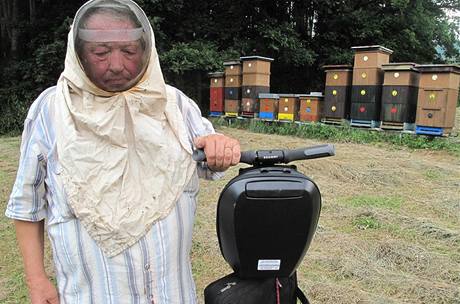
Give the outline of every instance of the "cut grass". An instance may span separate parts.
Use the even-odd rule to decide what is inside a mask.
[[[403,146],[413,149],[445,150],[455,155],[460,156],[460,143],[457,138],[450,137],[446,138],[409,134],[399,132],[383,131],[377,131],[366,129],[353,128],[349,126],[345,125],[336,126],[319,123],[306,123],[302,124],[289,122],[265,121],[250,119],[228,119],[221,117],[219,118],[210,118],[211,122],[218,127],[226,126],[236,128],[246,129],[252,132],[271,134],[287,135],[322,140],[326,140],[330,142],[346,142],[362,144],[369,143],[380,145],[383,143],[393,145],[394,147]]]
[[[362,215],[353,220],[353,225],[357,228],[361,230],[372,229],[377,229],[381,227],[381,225],[377,219],[371,215]]]
[[[416,151],[382,143],[375,145],[366,145],[337,141],[336,146],[337,155],[331,158],[296,162],[299,171],[311,177],[322,191],[323,205],[318,230],[305,257],[298,270],[299,284],[313,303],[331,304],[370,303],[460,303],[459,285],[460,243],[458,185],[460,178],[460,158],[443,150]],[[193,273],[197,286],[199,303],[203,303],[203,291],[206,285],[232,272],[220,253],[215,227],[216,205],[220,192],[228,181],[238,173],[239,165],[227,171],[225,177],[219,181],[202,181],[197,210],[191,257]],[[27,303],[27,291],[23,283],[22,263],[17,251],[12,223],[8,218],[0,217],[0,303],[10,304]],[[223,128],[217,131],[240,139],[242,150],[265,149],[275,147],[295,148],[325,143],[298,137],[258,134],[239,129]],[[4,208],[14,180],[17,163],[19,138],[0,138],[0,173],[0,208]]]
[[[400,197],[396,196],[381,196],[363,195],[360,196],[356,196],[345,198],[342,200],[344,204],[354,207],[373,207],[378,208],[399,209],[404,200]]]
[[[3,216],[6,205],[15,177],[15,170],[18,160],[19,138],[0,137],[0,153],[2,156],[0,162],[0,241],[0,274],[1,278],[0,283],[0,303],[10,304],[17,303],[27,303],[27,291],[24,284],[22,261],[19,255],[16,244],[15,235],[11,220]]]

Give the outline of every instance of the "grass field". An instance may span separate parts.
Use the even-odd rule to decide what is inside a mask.
[[[331,158],[297,162],[298,169],[316,181],[323,195],[323,206],[318,229],[308,252],[298,271],[299,283],[313,303],[460,303],[460,157],[447,151],[418,150],[387,144],[336,143],[336,156]],[[215,229],[215,208],[219,193],[228,180],[234,176],[242,165],[229,170],[225,178],[214,182],[202,181],[196,220],[192,253],[193,270],[201,302],[203,288],[209,283],[229,273],[230,269],[220,255]],[[16,247],[12,221],[0,216],[0,303],[28,303],[22,275],[22,265]],[[324,143],[320,141],[286,136],[259,134],[237,129],[221,127],[219,131],[240,139],[243,149],[294,148]],[[18,158],[19,138],[0,138],[0,209],[4,210],[15,176]],[[47,268],[52,275],[52,268],[48,249]]]

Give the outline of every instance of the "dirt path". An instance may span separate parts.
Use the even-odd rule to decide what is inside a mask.
[[[318,231],[308,252],[299,270],[300,285],[308,294],[313,303],[460,303],[460,197],[460,159],[443,152],[417,151],[383,145],[335,144],[337,156],[331,158],[297,162],[298,169],[315,180],[323,194],[323,207]],[[220,191],[228,180],[237,174],[237,169],[232,169],[223,180],[216,182],[203,181],[195,229],[193,252],[193,262],[198,291],[201,292],[208,283],[230,272],[219,252],[215,231],[215,205]],[[240,139],[243,149],[295,148],[324,143],[299,138],[250,133],[243,130],[223,128],[218,131]]]

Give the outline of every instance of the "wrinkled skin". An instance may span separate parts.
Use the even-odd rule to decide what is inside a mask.
[[[85,71],[90,80],[97,86],[105,91],[114,92],[119,92],[129,89],[133,84],[133,82],[141,72],[143,67],[143,59],[144,50],[139,40],[138,41],[116,42],[84,42],[81,54],[81,61]],[[102,14],[97,14],[90,17],[86,23],[86,28],[91,30],[128,29],[133,29],[134,25],[128,20],[118,19]]]

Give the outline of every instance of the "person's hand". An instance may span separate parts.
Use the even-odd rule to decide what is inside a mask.
[[[27,279],[27,284],[29,289],[29,293],[31,301],[31,304],[60,304],[59,300],[58,293],[55,287],[49,279],[45,276],[40,276],[42,277]]]
[[[194,142],[197,149],[203,149],[206,156],[206,160],[209,168],[214,171],[224,171],[231,166],[238,164],[241,156],[240,149],[240,145],[238,140],[219,134],[213,134],[209,135],[195,138]]]

